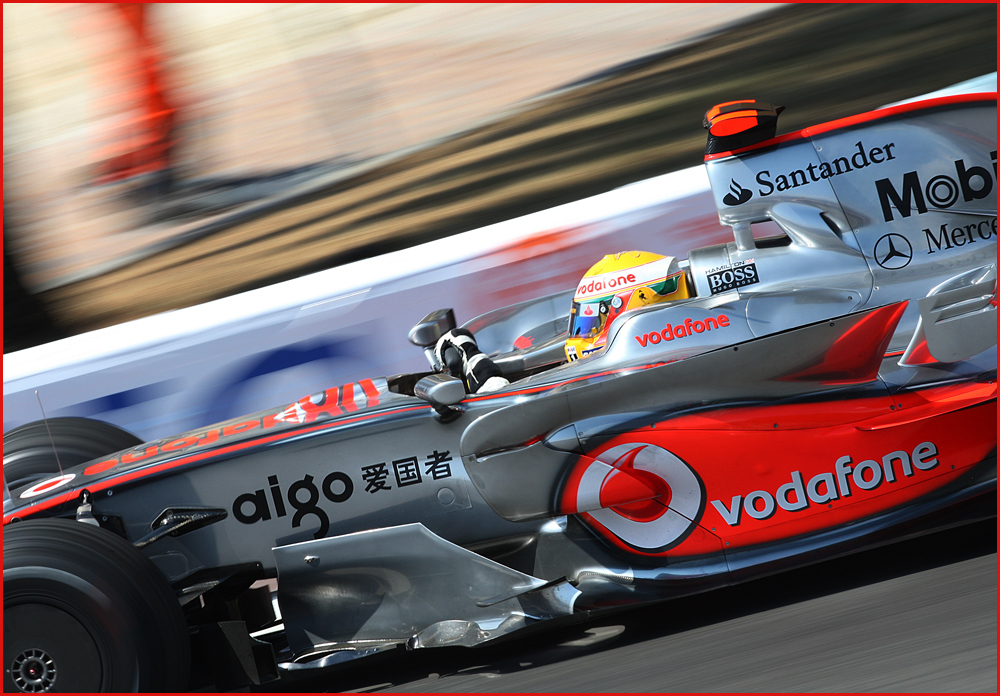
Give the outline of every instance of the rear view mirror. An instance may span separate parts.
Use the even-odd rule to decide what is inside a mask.
[[[414,388],[414,395],[436,406],[450,406],[461,402],[466,396],[465,388],[462,380],[447,374],[435,374],[424,377],[417,382]]]
[[[427,315],[409,331],[408,337],[411,343],[424,348],[433,347],[441,336],[456,327],[456,324],[452,308],[435,310]]]
[[[461,411],[451,407],[463,400],[466,395],[465,388],[462,380],[447,374],[440,373],[427,376],[420,379],[414,386],[414,395],[430,403],[437,411],[439,420],[443,422],[449,422],[461,415]]]

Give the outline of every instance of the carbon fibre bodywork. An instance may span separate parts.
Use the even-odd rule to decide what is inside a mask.
[[[600,608],[682,596],[909,534],[941,513],[949,523],[993,513],[967,503],[995,491],[996,483],[996,94],[934,100],[889,109],[706,156],[721,222],[734,227],[734,243],[694,250],[683,264],[697,296],[636,311],[617,323],[602,354],[561,365],[571,291],[491,313],[466,324],[513,382],[509,388],[438,408],[413,394],[421,374],[368,380],[336,387],[287,405],[115,453],[10,491],[3,523],[48,516],[73,517],[86,502],[99,522],[133,542],[165,575],[197,626],[197,601],[229,583],[276,579],[277,620],[247,624],[254,638],[271,642],[284,669],[320,667],[404,643],[411,648],[477,644],[547,619]],[[776,222],[783,236],[755,241],[750,225]]]

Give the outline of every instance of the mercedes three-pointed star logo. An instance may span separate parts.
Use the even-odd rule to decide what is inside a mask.
[[[913,253],[911,244],[904,236],[894,233],[888,233],[878,239],[874,248],[874,257],[879,266],[888,270],[898,270],[907,266],[912,259]]]

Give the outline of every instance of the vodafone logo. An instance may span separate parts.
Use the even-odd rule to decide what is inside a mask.
[[[697,333],[728,327],[730,323],[728,316],[722,314],[718,318],[707,317],[703,320],[693,320],[689,317],[682,322],[674,325],[667,322],[665,328],[658,332],[645,333],[641,336],[634,336],[639,345],[644,348],[651,344],[655,345],[663,341],[670,341],[690,336]]]
[[[811,477],[807,483],[799,469],[790,473],[791,480],[779,486],[773,494],[765,490],[756,490],[745,495],[735,495],[728,506],[721,500],[712,500],[712,504],[727,525],[737,528],[743,520],[741,512],[756,520],[768,520],[780,509],[790,512],[797,512],[810,508],[811,504],[824,505],[836,500],[876,489],[883,484],[894,484],[899,476],[912,477],[916,471],[926,471],[938,466],[938,447],[931,441],[919,443],[912,451],[897,450],[884,455],[880,461],[869,459],[854,464],[851,456],[846,455],[836,459],[833,472],[822,472]]]
[[[633,286],[638,282],[635,273],[623,273],[616,274],[606,274],[592,279],[588,282],[580,284],[576,294],[577,299],[598,296],[605,294],[613,290],[624,289]]]
[[[576,510],[583,521],[598,533],[615,543],[643,553],[654,554],[668,550],[685,539],[705,509],[705,495],[703,485],[692,469],[674,454],[658,446],[644,443],[626,443],[614,446],[590,459],[583,459],[568,480],[562,495],[562,508]]]
[[[19,499],[26,499],[38,496],[47,493],[68,483],[75,478],[76,474],[68,474],[49,479],[35,484],[21,493]]]
[[[626,270],[609,272],[594,276],[588,276],[583,278],[575,293],[574,301],[583,302],[637,288],[662,283],[669,278],[682,275],[683,271],[670,272],[673,261],[673,257],[666,257]]]

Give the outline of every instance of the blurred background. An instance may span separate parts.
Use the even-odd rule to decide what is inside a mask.
[[[77,283],[195,235],[211,217],[335,172],[353,178],[394,154],[418,149],[495,118],[519,104],[578,79],[699,34],[715,25],[768,11],[769,5],[721,7],[717,14],[697,7],[522,5],[295,4],[121,4],[11,5],[4,8],[5,84],[5,246],[31,295]],[[124,300],[130,311],[96,319],[60,293],[49,293],[41,302],[50,306],[61,331],[75,331],[147,313],[140,298]],[[295,272],[294,265],[257,273]]]
[[[404,333],[425,311],[452,305],[461,323],[491,308],[569,288],[599,256],[628,247],[684,256],[692,248],[726,240],[701,171],[704,111],[725,100],[756,99],[784,105],[779,134],[868,110],[992,73],[995,92],[997,4],[252,4],[69,4],[4,4],[4,431],[40,417],[83,416],[112,422],[149,440],[295,399],[317,389],[424,364]],[[996,691],[996,526],[990,521],[725,590],[588,624],[472,651],[458,648],[376,656],[288,690],[389,691]],[[608,192],[593,204],[572,209],[573,225],[501,223]],[[641,213],[615,197],[628,184],[642,189],[647,206]],[[437,253],[446,245],[471,247],[435,266],[413,246]],[[394,287],[379,287],[363,276],[379,263]]]
[[[753,97],[786,106],[781,132],[870,109],[996,70],[996,5],[991,5],[405,4],[4,4],[4,352],[225,296],[537,211],[700,162],[704,141],[700,118],[715,102]]]

